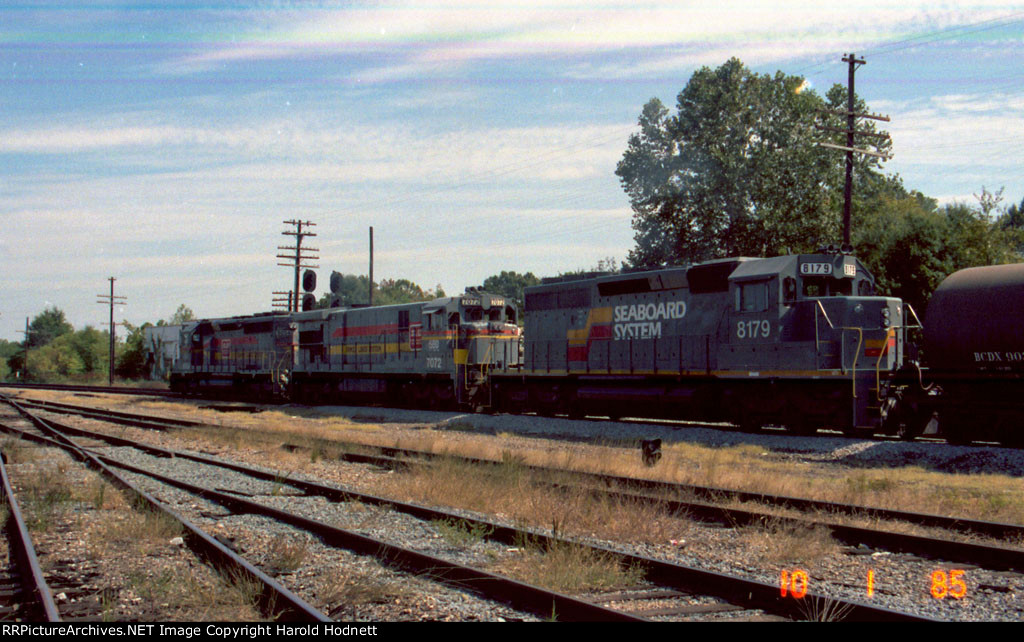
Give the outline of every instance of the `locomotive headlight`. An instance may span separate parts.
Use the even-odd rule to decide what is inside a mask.
[[[882,313],[883,318],[884,318],[888,319],[890,316],[890,312],[888,308],[883,308]]]
[[[859,314],[863,312],[864,309],[862,304],[858,303],[859,304],[856,304],[854,308],[854,312]]]

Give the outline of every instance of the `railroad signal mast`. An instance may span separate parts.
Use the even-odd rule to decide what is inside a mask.
[[[886,160],[892,158],[891,154],[855,147],[857,136],[876,139],[878,142],[891,140],[888,134],[856,130],[856,118],[863,118],[880,121],[890,122],[890,117],[875,114],[857,113],[855,109],[855,96],[854,83],[856,67],[867,63],[863,58],[858,59],[853,52],[841,59],[848,64],[848,96],[846,111],[826,109],[821,111],[846,117],[846,129],[816,125],[816,129],[846,134],[846,146],[818,142],[817,146],[846,151],[843,221],[843,252],[852,252],[851,237],[851,225],[853,158],[854,153],[877,157]]]
[[[110,285],[110,295],[99,294],[97,303],[109,305],[110,312],[109,321],[110,333],[108,375],[108,384],[112,386],[114,377],[115,351],[115,332],[116,325],[114,321],[114,305],[127,305],[126,297],[122,296],[115,296],[114,291],[114,277],[109,277]]]
[[[318,260],[320,256],[313,254],[320,251],[316,248],[303,248],[302,243],[304,238],[316,236],[316,233],[303,230],[317,225],[311,221],[287,220],[284,224],[294,226],[294,230],[286,230],[281,234],[295,237],[295,246],[278,246],[278,250],[294,252],[291,254],[278,254],[277,258],[290,260],[290,263],[278,263],[279,266],[290,267],[294,268],[294,286],[289,297],[289,310],[293,312],[299,312],[300,273],[303,268],[316,268],[320,266],[304,263],[308,261]],[[281,295],[286,293],[275,291],[274,295]],[[275,298],[274,303],[280,303]]]

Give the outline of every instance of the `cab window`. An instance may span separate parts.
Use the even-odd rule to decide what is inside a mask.
[[[739,283],[736,292],[736,310],[739,312],[759,312],[768,310],[768,294],[769,286],[768,282],[763,281],[761,282]]]

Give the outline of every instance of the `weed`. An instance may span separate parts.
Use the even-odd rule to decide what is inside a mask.
[[[111,589],[105,589],[100,592],[101,614],[101,618],[103,622],[113,622],[116,618],[117,594],[115,590]]]
[[[397,583],[386,581],[369,573],[358,576],[350,575],[343,575],[339,573],[328,577],[322,581],[317,591],[321,604],[325,607],[342,604],[342,608],[351,608],[369,604],[380,604],[394,601],[409,596],[409,589]],[[339,610],[336,606],[333,611]]]
[[[489,525],[461,520],[449,519],[447,520],[436,520],[431,522],[434,529],[449,544],[458,548],[468,548],[476,543],[484,540],[493,533],[494,528]]]
[[[767,523],[743,529],[741,533],[742,540],[748,548],[759,551],[761,559],[771,562],[806,563],[838,554],[839,547],[825,526],[808,526],[779,519],[770,519]]]
[[[439,430],[461,432],[476,432],[477,428],[473,423],[465,421],[452,421],[447,423],[438,424],[435,429]]]
[[[644,577],[643,569],[634,565],[625,566],[620,556],[602,552],[571,543],[555,543],[543,549],[532,547],[526,548],[512,560],[499,564],[499,570],[525,582],[564,592],[581,592],[591,590],[601,590],[637,585]]]
[[[844,620],[853,608],[852,604],[844,604],[838,601],[828,597],[820,598],[805,598],[798,601],[798,609],[806,621],[825,622],[835,622]]]
[[[63,512],[64,506],[73,498],[72,489],[67,479],[66,465],[62,462],[56,466],[44,466],[25,476],[21,488],[24,498],[24,510],[26,524],[30,530],[44,530],[49,527],[53,518]]]
[[[281,573],[291,573],[300,568],[305,560],[308,550],[308,543],[305,539],[298,537],[290,537],[282,534],[275,537],[271,545],[271,552],[265,562],[266,566],[274,571]]]

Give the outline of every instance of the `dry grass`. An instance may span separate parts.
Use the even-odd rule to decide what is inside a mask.
[[[431,465],[411,468],[380,480],[380,492],[410,501],[438,504],[505,516],[517,522],[550,529],[556,535],[593,536],[621,541],[663,543],[672,538],[681,538],[690,527],[688,522],[665,514],[647,503],[626,502],[594,497],[580,490],[565,490],[542,487],[535,484],[531,474],[514,462],[493,469],[474,466],[450,459],[442,459]]]
[[[355,442],[370,446],[415,449],[502,461],[509,456],[525,464],[547,466],[720,487],[978,519],[1024,524],[1024,490],[1018,478],[1002,475],[958,475],[911,466],[852,469],[840,466],[799,462],[750,443],[728,447],[711,447],[680,442],[663,445],[663,460],[653,468],[644,467],[632,443],[576,444],[524,438],[513,435],[431,429],[410,430],[393,426],[359,423],[331,416],[316,408],[291,408],[270,410],[256,415],[240,413],[225,414],[181,402],[116,400],[96,402],[192,418],[215,424],[231,423],[231,427],[190,432],[190,438],[216,441],[233,448],[243,445],[263,450],[270,465],[294,471],[314,460],[330,459],[349,447],[342,442]],[[290,454],[280,447],[287,442],[309,449]],[[66,395],[69,401],[83,401]]]
[[[16,437],[4,437],[0,443],[0,450],[6,457],[7,464],[14,464],[29,463],[37,460],[39,448],[35,445]]]
[[[279,534],[274,539],[270,547],[270,552],[262,565],[276,573],[292,573],[301,567],[307,557],[309,541],[301,536],[291,536]]]
[[[154,570],[136,571],[128,577],[128,588],[150,605],[154,612],[154,619],[169,621],[258,621],[262,619],[255,606],[257,590],[251,581],[244,579],[229,581],[213,576],[210,571],[177,566]]]
[[[498,563],[491,569],[524,582],[557,591],[572,593],[633,586],[641,582],[644,574],[642,569],[634,566],[625,566],[618,556],[571,544],[556,544],[547,548],[526,544],[515,557]]]
[[[740,541],[745,549],[754,553],[754,557],[763,561],[776,564],[809,564],[827,558],[833,558],[840,553],[841,547],[832,537],[828,529],[820,526],[809,527],[788,523],[782,520],[772,519],[765,524],[743,528],[739,534]]]
[[[411,597],[411,591],[405,586],[387,578],[383,570],[378,567],[374,570],[356,573],[346,573],[339,567],[335,572],[323,576],[316,589],[319,604],[326,612],[334,612],[343,609],[348,612],[355,608],[369,604],[378,604],[398,601]]]
[[[833,599],[825,597],[826,598],[804,598],[798,601],[798,607],[805,621],[820,622],[832,622],[843,621],[853,608],[853,604],[844,604]]]

